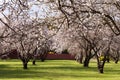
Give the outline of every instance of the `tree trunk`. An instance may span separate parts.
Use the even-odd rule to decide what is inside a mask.
[[[44,62],[46,60],[43,58],[42,57],[41,62]]]
[[[117,60],[115,60],[116,65],[117,64],[119,60],[118,58]]]
[[[106,60],[106,55],[104,55],[104,59],[101,61],[97,55],[97,58],[98,70],[100,73],[104,73],[104,67]]]
[[[103,57],[105,58],[101,60],[100,57],[102,56],[99,57],[96,53],[97,63],[98,71],[101,73],[105,72],[104,71],[104,67],[106,60],[106,56]]]
[[[35,62],[37,61],[33,60],[32,64],[35,65],[36,65]]]
[[[89,67],[90,58],[88,57],[86,57],[84,61],[84,67]]]
[[[83,54],[81,53],[77,55],[76,54],[76,58],[75,56],[77,62],[78,62],[82,64],[83,60]]]
[[[105,69],[103,67],[105,66],[103,65],[98,65],[98,69],[100,73],[103,73],[103,69]]]
[[[45,53],[40,55],[41,62],[44,62],[46,60],[47,54],[48,53]]]
[[[82,65],[82,60],[83,60],[81,57],[79,61]]]
[[[110,62],[110,58],[108,56],[106,60],[109,64]]]
[[[119,60],[119,55],[120,57],[119,52],[119,48],[117,51],[117,55],[115,59],[115,63],[117,64]]]
[[[36,60],[38,56],[38,48],[36,47],[33,53],[33,59],[32,64],[35,65],[36,65]]]
[[[110,62],[110,56],[109,51],[106,56],[106,60],[109,64]]]
[[[81,52],[80,58],[80,62],[82,65],[83,58],[83,54]]]
[[[28,69],[27,64],[29,63],[27,62],[23,62],[23,69]]]

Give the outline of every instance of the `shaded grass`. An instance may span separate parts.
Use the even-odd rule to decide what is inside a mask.
[[[105,66],[105,73],[103,74],[98,73],[96,65],[96,63],[97,62],[93,61],[90,63],[90,67],[88,68],[84,68],[83,65],[77,63],[77,62],[70,60],[48,60],[44,62],[37,61],[37,65],[32,65],[32,62],[29,62],[28,67],[29,68],[28,70],[24,70],[22,69],[22,65],[21,61],[17,60],[10,60],[4,61],[0,60],[0,80],[120,80],[120,75],[119,77],[120,73],[120,64],[114,64],[113,62],[109,63],[108,62]]]

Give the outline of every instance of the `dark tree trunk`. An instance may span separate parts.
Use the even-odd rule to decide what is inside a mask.
[[[36,60],[38,56],[38,48],[36,47],[33,53],[33,59],[32,64],[35,65],[36,65]]]
[[[98,69],[100,73],[103,73],[103,69],[105,69],[103,67],[105,66],[103,65],[98,65]]]
[[[84,67],[89,67],[90,58],[88,57],[86,57],[84,61]]]
[[[48,53],[43,53],[45,54],[41,54],[40,57],[41,62],[44,62],[46,60],[47,54]]]
[[[82,64],[83,58],[83,53],[81,53],[80,60],[81,65]]]
[[[42,57],[41,62],[44,62],[46,60],[43,58]]]
[[[98,67],[98,71],[101,73],[104,73],[104,67],[106,60],[107,62],[108,55],[110,48],[107,48],[109,49],[105,52],[104,57],[102,60],[98,59],[102,56],[98,57],[98,55],[96,53]]]
[[[43,54],[41,57],[41,62],[44,62],[46,60],[47,54]]]
[[[75,56],[77,62],[78,62],[82,64],[83,60],[83,54],[81,53],[77,55],[76,54],[76,58]]]
[[[118,61],[118,60],[116,60],[115,62],[117,65]]]
[[[19,55],[19,57],[21,60],[23,64],[23,69],[28,69],[27,65],[29,61],[30,57],[29,59],[29,55],[27,58],[24,56]]]
[[[117,64],[119,60],[119,56],[117,54],[117,57],[112,55],[109,57],[113,58],[113,59],[115,62]]]
[[[106,60],[109,64],[110,62],[110,58],[108,56]]]
[[[32,64],[35,65],[37,64],[35,64],[36,62],[37,61],[33,60]]]
[[[28,53],[23,53],[23,54],[22,56],[19,52],[19,57],[23,64],[23,69],[28,69],[28,66],[27,66],[30,59],[31,59],[31,56],[28,50]]]
[[[98,70],[100,73],[104,73],[104,67],[106,60],[106,55],[104,55],[104,59],[102,61],[98,59],[100,58],[97,56],[97,58]]]
[[[90,67],[89,66],[90,59],[94,56],[91,52],[92,48],[90,45],[90,49],[88,46],[88,50],[87,48],[85,52],[86,57],[85,55],[84,65],[82,66],[86,67]]]
[[[83,58],[80,58],[79,62],[82,64],[82,62]]]
[[[27,64],[29,63],[27,62],[23,62],[23,69],[28,69]]]
[[[118,62],[119,60],[119,57],[112,57],[117,65]]]
[[[110,53],[108,53],[110,52],[106,53],[106,62],[110,63]]]
[[[119,48],[117,51],[117,55],[115,61],[116,65],[117,64],[119,60],[119,55],[120,57],[119,52]]]

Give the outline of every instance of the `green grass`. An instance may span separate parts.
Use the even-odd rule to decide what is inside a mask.
[[[91,63],[90,61],[90,67],[88,68],[84,68],[82,64],[78,64],[77,62],[70,60],[48,60],[44,62],[37,61],[37,65],[32,65],[32,64],[30,61],[28,67],[27,71],[22,69],[22,65],[21,61],[17,60],[10,60],[4,61],[0,60],[0,80],[120,80],[120,64],[114,64],[113,62],[109,63],[106,63],[104,71],[106,72],[103,74],[98,73],[98,71],[96,67],[96,62],[92,61]]]

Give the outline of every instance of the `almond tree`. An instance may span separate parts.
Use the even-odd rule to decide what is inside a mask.
[[[94,18],[94,15],[99,15],[95,17],[98,17],[98,19],[95,20],[98,21],[99,21],[99,18],[100,16],[102,19],[101,25],[102,24],[107,27],[107,26],[110,27],[114,34],[119,35],[120,31],[119,26],[119,16],[118,18],[120,10],[119,8],[120,4],[119,6],[119,1],[115,0],[114,1],[112,0],[105,0],[107,1],[101,0],[102,1],[96,0],[81,0],[83,1],[75,0],[69,0],[65,1],[61,0],[58,0],[58,8],[63,14],[66,19],[68,25],[69,27],[72,23],[85,24],[83,23],[87,21],[85,20],[89,20],[91,17],[91,19]]]
[[[103,42],[105,41],[101,39],[107,37],[102,36],[98,36],[99,33],[97,31],[97,35],[96,34],[96,32],[94,32],[94,29],[98,29],[96,30],[99,31],[107,32],[108,36],[111,36],[111,30],[115,35],[119,35],[120,34],[119,21],[120,20],[118,16],[119,16],[120,9],[119,8],[119,1],[115,0],[116,1],[110,0],[105,0],[107,1],[101,0],[81,0],[83,1],[75,0],[59,0],[57,1],[58,5],[58,8],[64,16],[66,20],[66,23],[69,29],[70,28],[77,26],[81,30],[78,32],[83,34],[81,36],[83,39],[85,44],[86,42],[86,45],[87,43],[85,52],[89,54],[88,57],[91,53],[91,50],[96,55],[98,63],[98,68],[101,74],[102,72],[103,74],[103,67],[106,60],[106,56],[107,56],[110,50],[111,40],[110,38],[110,41],[107,41],[107,45],[108,45],[105,49],[104,54],[104,60],[101,68],[101,64],[98,58],[99,58],[97,54],[99,54],[99,51],[104,49],[102,49],[100,47],[104,45],[99,46],[98,43],[99,45],[102,41]],[[89,29],[91,29],[95,35],[91,34],[93,35],[91,38],[90,33],[86,34],[86,32],[89,32]],[[85,63],[89,61],[89,58],[84,60]],[[103,28],[104,28],[106,29],[102,29]],[[99,40],[100,37],[100,42]],[[107,39],[109,39],[108,37]],[[105,45],[103,46],[105,47]]]
[[[113,40],[111,44],[110,51],[110,58],[114,60],[116,64],[117,63],[118,63],[120,56],[120,50],[119,52],[120,49],[119,44],[120,46],[119,39],[120,41],[119,36],[115,36],[114,35]]]
[[[11,1],[13,0],[9,0],[4,2],[3,1],[3,6],[2,6],[5,10],[0,13],[5,17],[6,21],[7,22],[3,21],[0,17],[0,20],[9,30],[10,35],[4,40],[8,42],[9,43],[11,43],[11,47],[9,46],[10,50],[11,49],[14,47],[19,53],[19,57],[23,63],[23,68],[26,69],[27,69],[27,65],[30,59],[31,59],[31,55],[36,51],[37,46],[41,44],[42,41],[44,44],[48,38],[51,38],[49,37],[56,35],[53,33],[57,31],[52,32],[52,30],[47,29],[52,25],[50,25],[46,22],[45,22],[46,20],[44,16],[44,18],[40,18],[38,14],[39,12],[40,11],[36,12],[32,12],[31,9],[31,6],[35,4],[31,4],[29,1],[25,0],[19,0]],[[4,11],[8,11],[7,15],[6,13],[5,15]],[[33,3],[35,2],[37,1],[33,1]],[[37,4],[40,5],[40,4],[41,3]],[[40,46],[39,46],[40,48],[42,47]],[[46,47],[47,46],[43,47],[46,48]],[[46,51],[46,50],[47,49],[43,50]],[[50,34],[47,33],[49,32]],[[52,27],[54,27],[53,25]],[[40,44],[38,44],[39,42]],[[43,44],[42,46],[44,46]],[[32,16],[31,14],[32,13]],[[34,14],[36,15],[33,15]]]
[[[6,58],[4,57],[8,58],[8,55],[7,57],[8,54],[4,54],[5,52],[10,51],[9,46],[10,48],[10,43],[6,42],[5,39],[9,36],[9,32],[7,27],[5,27],[1,22],[0,33],[0,57],[2,58]]]

